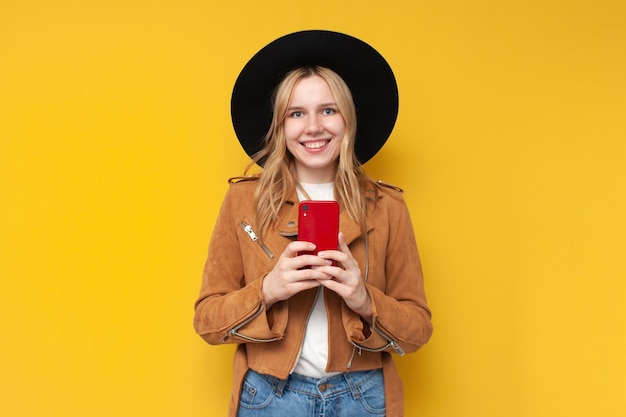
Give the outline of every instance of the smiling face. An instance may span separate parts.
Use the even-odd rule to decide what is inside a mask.
[[[298,180],[305,183],[324,183],[333,182],[346,129],[346,124],[328,84],[323,78],[317,75],[302,78],[294,85],[284,120],[284,131],[287,148],[294,158]]]

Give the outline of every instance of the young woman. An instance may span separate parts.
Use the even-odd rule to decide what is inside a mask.
[[[194,329],[210,344],[237,343],[230,416],[356,416],[403,416],[403,391],[390,354],[413,352],[428,341],[432,332],[431,317],[424,292],[421,267],[409,213],[400,189],[369,179],[360,167],[382,147],[394,125],[399,103],[394,75],[383,57],[362,41],[338,32],[306,31],[287,35],[266,46],[249,61],[235,84],[231,106],[234,128],[245,150],[264,169],[260,175],[232,179],[213,232],[199,296],[195,305]],[[314,243],[297,240],[299,200],[336,200],[341,207],[338,249],[302,255],[315,249]]]

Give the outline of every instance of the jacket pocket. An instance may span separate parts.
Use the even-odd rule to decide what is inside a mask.
[[[371,329],[374,333],[375,332],[387,340],[387,344],[378,348],[369,348],[362,345],[358,343],[353,340],[350,341],[356,348],[372,352],[381,352],[386,350],[390,348],[394,349],[395,352],[401,356],[405,356],[405,352],[399,344],[383,330],[378,326],[376,318],[374,318]]]
[[[222,339],[221,343],[226,343],[232,336],[240,340],[247,342],[252,342],[261,343],[277,341],[281,337],[263,338],[259,338],[247,336],[238,331],[256,318],[264,311],[265,307],[265,303],[261,302],[255,311],[253,310],[251,315],[246,316],[243,320],[233,326],[226,334]]]

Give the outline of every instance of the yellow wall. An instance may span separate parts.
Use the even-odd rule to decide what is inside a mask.
[[[192,332],[192,310],[211,229],[229,176],[241,174],[247,159],[235,139],[229,119],[229,94],[235,78],[247,59],[263,45],[284,33],[312,27],[346,31],[371,43],[387,57],[396,72],[401,93],[399,122],[385,149],[365,167],[374,176],[404,187],[417,231],[436,328],[432,342],[421,351],[398,361],[406,383],[408,417],[534,417],[623,416],[626,410],[626,269],[624,265],[626,222],[626,9],[623,0],[338,1],[333,2],[172,0],[4,1],[0,8],[0,416],[223,416],[227,405],[232,347],[210,347]]]

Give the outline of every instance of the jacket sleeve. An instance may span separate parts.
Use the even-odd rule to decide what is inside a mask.
[[[432,333],[431,313],[426,300],[421,264],[409,212],[404,200],[399,193],[392,203],[399,204],[398,209],[388,210],[389,219],[388,226],[389,239],[385,256],[385,289],[367,283],[366,285],[372,301],[373,313],[371,333],[366,337],[353,334],[352,341],[367,350],[383,350],[401,354],[413,352],[418,349],[428,341]]]
[[[275,304],[269,312],[266,312],[262,291],[263,276],[248,278],[244,277],[244,253],[242,253],[241,234],[239,230],[238,205],[233,185],[231,186],[224,200],[213,231],[204,268],[200,293],[195,303],[194,328],[199,335],[210,344],[262,342],[269,342],[282,338],[286,327],[287,317],[286,306],[282,303]]]

